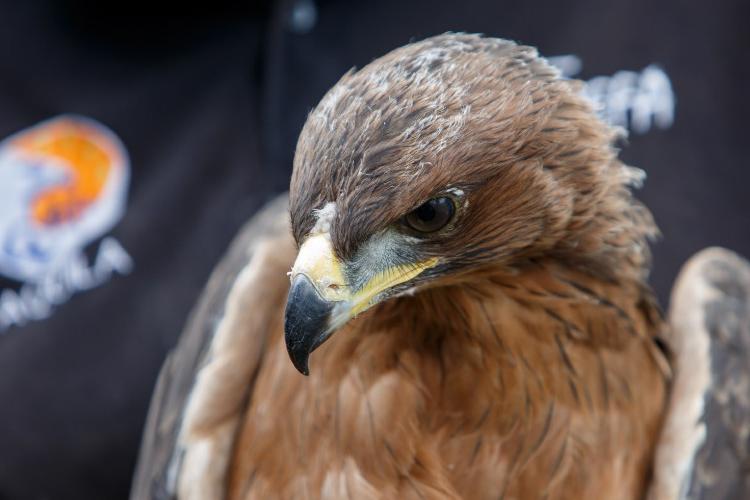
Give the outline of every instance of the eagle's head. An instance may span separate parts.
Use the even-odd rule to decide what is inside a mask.
[[[356,71],[347,72],[311,113],[298,140],[290,191],[291,223],[300,252],[292,270],[285,322],[286,346],[297,369],[307,375],[309,354],[352,317],[389,298],[468,279],[487,266],[513,268],[546,258],[560,259],[593,273],[642,275],[648,260],[645,238],[655,231],[648,212],[632,199],[627,185],[640,180],[638,172],[618,162],[612,143],[618,133],[598,119],[586,100],[578,95],[579,82],[564,79],[534,49],[503,40],[463,34],[445,34],[400,48]]]

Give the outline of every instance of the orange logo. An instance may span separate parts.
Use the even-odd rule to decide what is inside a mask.
[[[124,147],[114,133],[96,121],[73,115],[65,115],[47,121],[18,133],[0,143],[0,274],[22,281],[37,282],[64,266],[73,256],[78,255],[87,244],[102,236],[114,226],[124,213],[129,177],[129,163]]]
[[[33,133],[25,134],[10,142],[9,146],[29,154],[52,158],[60,162],[60,167],[69,171],[65,183],[54,185],[36,194],[32,203],[32,215],[35,222],[44,225],[54,225],[74,220],[99,197],[115,163],[107,152],[100,144],[105,145],[107,140],[96,128],[72,119],[60,119]]]

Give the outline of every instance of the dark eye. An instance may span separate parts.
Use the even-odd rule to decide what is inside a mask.
[[[422,233],[431,233],[439,230],[446,226],[451,220],[455,212],[455,206],[453,200],[448,197],[437,197],[429,200],[405,216],[404,222],[409,228]]]

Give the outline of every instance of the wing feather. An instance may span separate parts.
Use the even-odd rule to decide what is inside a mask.
[[[185,474],[206,476],[203,481],[194,482],[192,496],[215,491],[224,471],[234,437],[232,423],[243,410],[251,387],[253,375],[261,358],[266,332],[263,327],[269,314],[277,314],[279,300],[283,303],[288,283],[285,273],[291,266],[295,253],[289,225],[287,195],[282,195],[272,201],[241,229],[225,256],[215,269],[188,320],[177,346],[167,357],[159,375],[146,423],[130,496],[131,500],[163,500],[176,498]],[[254,354],[243,358],[249,352]]]
[[[649,495],[651,499],[686,499],[694,500],[750,498],[750,263],[730,251],[720,248],[710,248],[696,254],[683,268],[673,290],[669,317],[671,330],[668,342],[674,353],[675,376],[669,409],[657,452],[653,485]]]

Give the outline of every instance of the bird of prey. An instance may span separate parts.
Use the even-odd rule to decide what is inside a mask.
[[[465,34],[446,34],[407,45],[343,76],[310,114],[298,141],[289,195],[275,201],[244,228],[211,279],[176,348],[163,366],[148,419],[131,498],[228,499],[342,498],[361,499],[615,499],[720,498],[711,492],[748,494],[748,372],[746,364],[750,271],[740,258],[717,248],[696,256],[679,280],[669,321],[664,318],[647,283],[650,261],[648,240],[658,234],[650,212],[630,194],[644,176],[618,159],[615,143],[623,132],[604,124],[580,92],[580,83],[563,77],[531,48],[504,40]],[[711,392],[724,373],[723,392]]]

